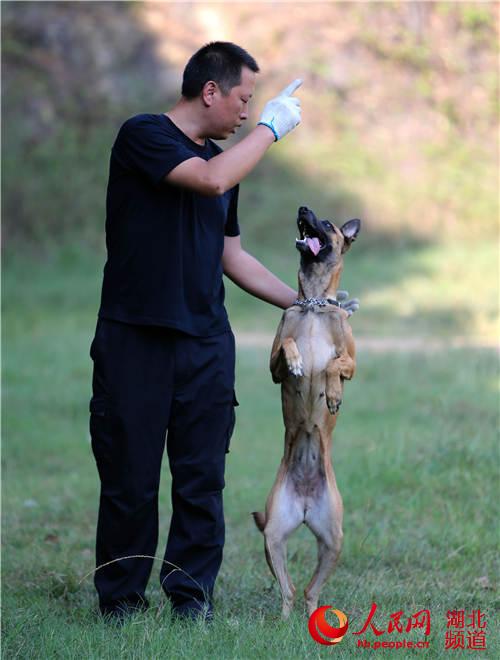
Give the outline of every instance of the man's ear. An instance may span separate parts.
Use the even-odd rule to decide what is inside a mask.
[[[358,219],[352,219],[343,224],[340,230],[344,236],[344,244],[342,249],[342,253],[346,252],[350,247],[352,242],[354,242],[360,230],[361,225],[361,221]]]
[[[201,94],[202,100],[206,107],[210,107],[213,103],[214,97],[218,89],[217,83],[209,79],[204,85]]]

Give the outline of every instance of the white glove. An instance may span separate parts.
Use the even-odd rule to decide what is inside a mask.
[[[350,316],[359,309],[359,301],[356,297],[351,300],[347,300],[349,293],[345,291],[338,290],[337,293],[336,298],[340,305],[342,309],[346,310],[349,316]]]
[[[268,102],[265,106],[258,124],[266,125],[273,133],[276,141],[282,138],[299,124],[301,119],[301,113],[300,100],[290,95],[302,84],[302,79],[297,79],[289,85],[276,97]]]

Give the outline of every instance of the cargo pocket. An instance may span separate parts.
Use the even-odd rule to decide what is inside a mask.
[[[106,396],[95,396],[90,399],[89,408],[90,415],[89,424],[89,428],[91,440],[91,446],[97,465],[100,475],[101,475],[103,462],[107,462],[111,459],[108,455],[110,442],[108,404]]]
[[[95,415],[101,417],[105,417],[106,405],[106,398],[101,396],[97,397],[92,397],[89,404],[89,411],[91,415]]]
[[[240,405],[236,397],[234,390],[233,391],[233,397],[232,404],[230,408],[230,416],[227,433],[226,440],[226,448],[225,452],[229,454],[230,448],[230,443],[232,435],[234,430],[236,418],[235,411],[235,407]]]

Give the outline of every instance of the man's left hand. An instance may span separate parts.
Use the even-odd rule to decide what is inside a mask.
[[[345,310],[348,314],[350,316],[359,309],[360,304],[359,299],[355,298],[348,300],[347,299],[349,295],[348,291],[340,290],[337,293],[336,299],[340,304],[341,308]]]

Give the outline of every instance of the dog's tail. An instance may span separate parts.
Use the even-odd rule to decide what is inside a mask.
[[[265,514],[261,512],[252,512],[253,517],[256,525],[258,529],[262,532],[264,531],[266,521],[265,516]]]

